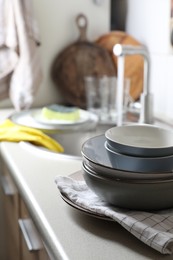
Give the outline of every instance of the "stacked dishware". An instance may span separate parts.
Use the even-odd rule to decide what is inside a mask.
[[[151,125],[141,124],[126,125],[114,127],[107,130],[104,135],[96,136],[87,140],[83,145],[81,151],[83,159],[82,166],[84,179],[91,190],[92,190],[100,197],[109,203],[118,207],[141,210],[158,210],[173,207],[173,131]]]

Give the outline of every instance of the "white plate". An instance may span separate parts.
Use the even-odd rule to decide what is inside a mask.
[[[87,111],[80,109],[79,108],[80,116],[79,120],[72,121],[68,120],[47,119],[43,118],[42,114],[42,110],[40,109],[41,110],[33,111],[31,115],[31,116],[38,122],[42,124],[51,125],[74,125],[83,123],[89,120],[90,118],[90,113]]]
[[[79,126],[80,126],[80,130],[83,126],[85,129],[90,127],[91,124],[93,128],[98,122],[98,118],[95,114],[88,112],[87,111],[87,116],[86,118],[85,116],[85,121],[83,118],[83,125],[82,123],[78,124],[65,124],[67,125],[59,124],[44,124],[40,123],[33,118],[33,114],[35,114],[39,113],[40,109],[29,109],[31,110],[27,110],[15,113],[8,118],[15,123],[20,125],[34,128],[39,129],[43,131],[50,132],[48,131],[53,132],[59,130],[79,130]],[[88,118],[88,120],[86,120],[87,117]]]

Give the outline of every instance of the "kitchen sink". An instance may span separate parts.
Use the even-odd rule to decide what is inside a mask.
[[[55,158],[60,157],[65,158],[70,157],[73,159],[81,159],[81,148],[83,143],[90,138],[96,136],[100,135],[105,133],[106,130],[114,126],[115,125],[105,124],[99,124],[94,127],[88,128],[86,130],[82,128],[80,131],[80,129],[71,131],[61,131],[56,133],[50,134],[48,135],[57,141],[62,145],[64,149],[64,153],[56,153],[46,149],[42,147],[36,146],[30,143],[26,142],[21,142],[20,145],[25,149],[29,150],[29,151],[38,155],[43,156]]]
[[[64,148],[64,154],[76,156],[81,156],[81,148],[83,143],[90,138],[96,136],[106,133],[104,132],[111,127],[113,127],[109,125],[99,125],[95,128],[90,130],[84,131],[66,132],[64,132],[52,135],[51,137],[52,137],[60,143]]]
[[[42,147],[36,146],[30,143],[26,142],[21,142],[20,144],[23,148],[28,150],[33,153],[37,154],[37,156],[46,156],[46,158],[57,158],[57,156],[63,158],[69,158],[82,160],[81,152],[81,148],[84,142],[92,137],[104,134],[106,130],[116,125],[114,124],[98,124],[91,127],[87,127],[86,129],[83,128],[70,131],[62,131],[55,133],[49,134],[50,138],[51,137],[60,143],[64,148],[64,153],[56,153]],[[156,125],[164,128],[173,130],[173,126],[163,122],[164,121],[156,120],[155,121],[154,125]]]

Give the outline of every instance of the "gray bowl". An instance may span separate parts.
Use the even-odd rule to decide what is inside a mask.
[[[116,152],[134,156],[150,157],[165,156],[173,155],[173,131],[159,127],[151,125],[143,124],[135,124],[131,125],[125,125],[111,128],[106,131],[105,134],[107,141],[115,150]]]
[[[173,155],[156,157],[144,157],[132,156],[124,154],[118,153],[111,149],[108,142],[106,140],[105,144],[105,148],[107,151],[110,160],[113,167],[114,168],[121,170],[127,171],[148,173],[153,172],[172,172],[173,170]]]
[[[161,181],[150,181],[146,182],[140,181],[132,181],[112,180],[108,178],[96,175],[87,169],[83,163],[82,170],[83,168],[83,176],[89,188],[94,192],[101,198],[108,203],[113,205],[117,207],[126,208],[136,210],[143,210],[147,211],[156,210],[161,210],[171,208],[173,207],[173,180]]]

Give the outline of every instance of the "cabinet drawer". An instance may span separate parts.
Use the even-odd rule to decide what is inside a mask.
[[[19,209],[19,195],[17,191],[17,189],[10,175],[7,167],[3,164],[1,165],[3,170],[1,174],[1,185],[3,192],[1,192],[3,208],[4,218],[4,224],[5,224],[4,228],[5,234],[4,233],[6,244],[5,242],[6,259],[10,260],[14,259],[15,255],[16,259],[20,259],[20,240],[18,223]]]
[[[3,206],[4,222],[4,232],[3,236],[5,241],[5,259],[10,260],[16,259],[21,260],[50,260],[50,259],[36,228],[24,203],[13,180],[9,170],[5,163],[1,161],[1,169],[2,169],[0,177],[1,179],[1,187],[3,192],[1,192]]]
[[[44,246],[40,236],[33,222],[30,217],[29,213],[23,201],[20,198],[20,215],[19,224],[21,231],[20,233],[22,246],[21,255],[21,259],[28,260],[26,259],[33,260],[46,260],[50,259]]]
[[[11,218],[16,221],[18,219],[19,211],[19,195],[16,187],[9,173],[9,171],[7,167],[3,164],[3,172],[1,175],[1,185],[3,192],[4,206],[7,212],[7,215]]]

